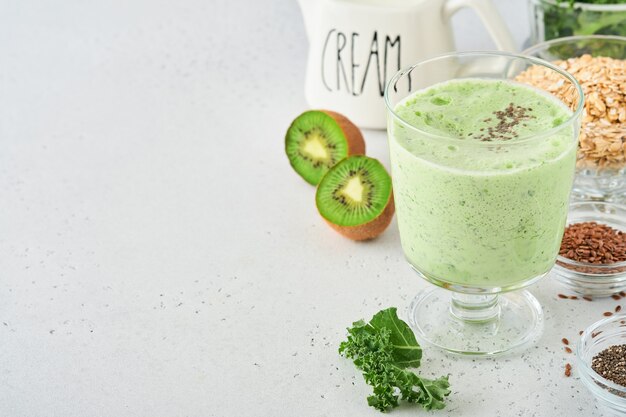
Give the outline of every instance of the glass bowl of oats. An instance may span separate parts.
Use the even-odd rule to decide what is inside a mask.
[[[591,35],[560,38],[540,43],[525,50],[524,54],[537,57],[551,62],[573,75],[581,84],[585,97],[585,102],[577,158],[577,172],[573,189],[573,199],[584,201],[588,200],[626,202],[626,37],[614,36]],[[545,90],[566,101],[571,92],[538,66],[529,68],[517,77],[518,81],[530,84]]]
[[[565,231],[555,265],[552,271],[552,275],[571,292],[590,298],[604,297],[619,294],[626,297],[626,206],[609,202],[585,201],[570,204]]]

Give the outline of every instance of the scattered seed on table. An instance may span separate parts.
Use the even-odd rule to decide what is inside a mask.
[[[621,311],[622,307],[623,306],[619,305],[615,307],[615,312],[617,313]]]
[[[570,296],[569,299],[574,300],[578,300],[578,297],[576,296]]]
[[[567,338],[562,338],[562,343],[566,345],[569,345],[569,342]]]
[[[579,335],[582,335],[584,331],[582,329],[580,332],[579,330]]]
[[[612,316],[613,314],[612,312],[608,311],[606,312],[604,312],[603,315],[607,317]]]
[[[570,347],[566,346],[564,349],[566,352],[571,354],[572,353],[572,349]]]
[[[566,295],[562,294],[558,294],[557,296],[562,299],[567,299],[570,298]]]
[[[626,297],[626,292],[624,291],[620,291],[619,294],[620,295],[623,297]]]
[[[601,331],[596,332],[592,333],[592,338],[594,338],[603,332]]]
[[[591,297],[585,296],[582,297],[582,298],[587,301],[593,301]]]
[[[613,294],[611,297],[615,300],[620,300],[621,298],[621,296],[617,294]]]

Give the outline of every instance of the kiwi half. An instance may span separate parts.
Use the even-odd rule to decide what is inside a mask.
[[[343,235],[354,240],[365,240],[374,238],[383,232],[390,223],[395,209],[393,200],[392,183],[390,176],[384,167],[378,160],[360,155],[356,155],[344,159],[331,168],[323,178],[318,186],[316,194],[316,204],[319,212],[329,225]]]
[[[286,134],[285,149],[291,165],[298,174],[308,182],[314,185],[318,184],[326,172],[339,161],[350,155],[365,154],[365,143],[359,129],[349,120],[344,116],[335,112],[324,110],[312,110],[301,114],[291,124]]]

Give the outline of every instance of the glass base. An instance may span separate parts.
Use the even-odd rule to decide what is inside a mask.
[[[527,291],[520,291],[496,295],[472,295],[462,294],[439,288],[430,288],[419,293],[409,306],[408,318],[418,340],[440,348],[450,353],[462,355],[485,356],[494,356],[512,352],[528,345],[539,338],[543,329],[543,314],[541,306],[534,296]]]

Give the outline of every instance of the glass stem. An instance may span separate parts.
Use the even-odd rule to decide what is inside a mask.
[[[477,295],[457,293],[453,293],[450,308],[451,314],[457,319],[466,322],[473,322],[477,323],[486,322],[498,319],[500,314],[500,308],[498,295]]]

